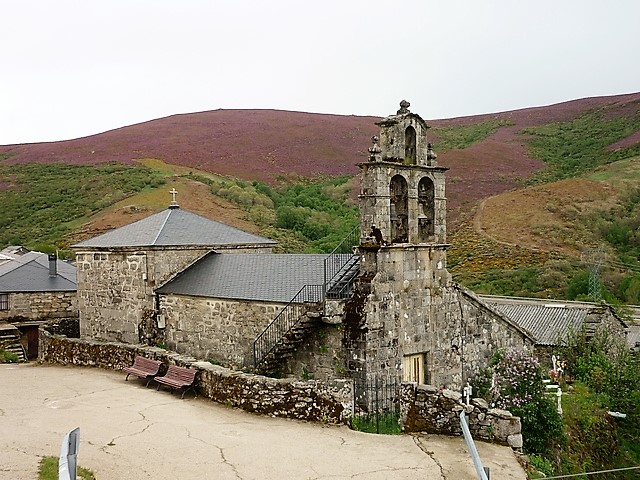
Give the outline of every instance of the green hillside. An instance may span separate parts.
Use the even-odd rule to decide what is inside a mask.
[[[447,196],[459,185],[477,185],[477,171],[455,169],[456,152],[472,152],[504,127],[517,134],[532,156],[545,162],[547,167],[523,180],[516,193],[529,198],[529,203],[504,203],[496,216],[482,215],[482,232],[474,225],[473,206],[466,208],[466,220],[449,232],[449,267],[456,280],[480,293],[583,299],[588,295],[588,265],[579,260],[582,249],[603,246],[606,263],[601,271],[602,295],[611,301],[640,303],[640,195],[639,144],[624,141],[640,131],[640,114],[631,100],[614,116],[611,106],[564,115],[567,120],[520,128],[530,116],[524,111],[436,125],[433,129],[439,152],[452,163],[453,179]],[[279,241],[279,252],[329,252],[358,224],[352,176],[279,177],[272,183],[227,177],[161,161],[145,161],[144,166],[116,163],[84,165],[24,163],[12,164],[13,154],[4,154],[0,162],[0,201],[10,207],[0,210],[0,247],[15,243],[42,250],[65,250],[89,218],[94,219],[125,198],[134,206],[141,193],[155,191],[166,182],[182,178],[181,188],[206,188],[211,202],[236,206],[227,213],[256,226],[256,232]],[[605,199],[571,200],[586,180],[598,183],[607,194]],[[515,239],[507,238],[514,224],[524,224]],[[533,208],[544,210],[545,220],[533,221]],[[114,228],[129,218],[122,215],[115,224],[107,223],[103,228]],[[477,198],[472,191],[461,190],[457,193]],[[575,184],[557,183],[558,179],[575,180]],[[536,190],[534,185],[548,185],[547,190]]]

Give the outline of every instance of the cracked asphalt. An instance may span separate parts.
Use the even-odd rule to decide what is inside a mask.
[[[187,397],[183,400],[165,390],[158,392],[137,379],[124,380],[125,374],[108,370],[28,364],[2,364],[0,368],[0,479],[35,480],[40,457],[58,454],[63,436],[75,427],[80,427],[79,465],[92,469],[98,480],[117,479],[242,479],[375,479],[475,479],[475,471],[462,438],[406,435],[390,436],[359,433],[342,426],[330,426],[254,415],[198,398]],[[526,476],[510,448],[478,442],[478,449],[485,465],[490,467],[492,480],[504,479],[525,480]]]

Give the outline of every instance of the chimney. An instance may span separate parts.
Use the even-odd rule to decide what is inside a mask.
[[[57,256],[54,254],[50,254],[48,255],[49,265],[49,277],[56,277],[57,275]]]

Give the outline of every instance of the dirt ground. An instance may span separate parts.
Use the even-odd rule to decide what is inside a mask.
[[[145,387],[143,381],[126,379],[122,372],[74,367],[2,364],[0,372],[0,480],[32,480],[37,477],[38,462],[44,455],[58,455],[63,435],[80,426],[79,465],[94,471],[98,480],[117,479],[261,479],[427,479],[456,480],[477,478],[463,438],[401,435],[393,436],[367,434],[350,430],[344,426],[330,426],[255,415],[189,396],[183,400],[167,392]],[[510,448],[478,442],[478,449],[484,464],[490,468],[492,480],[524,480],[526,476]]]

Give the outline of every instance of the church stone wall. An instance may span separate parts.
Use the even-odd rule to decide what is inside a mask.
[[[7,320],[11,322],[30,321],[42,321],[54,319],[77,317],[76,298],[76,291],[68,292],[36,292],[14,293],[8,293],[9,309],[0,311],[0,320]]]
[[[123,250],[76,252],[78,306],[80,317],[80,329],[82,337],[97,338],[135,343],[145,340],[139,337],[139,325],[148,313],[155,310],[155,300],[154,289],[207,253],[208,249],[158,249],[154,250]]]
[[[360,334],[346,335],[358,341],[352,343],[352,349],[363,365],[367,376],[375,376],[403,378],[403,358],[412,355],[423,355],[425,366],[425,382],[448,388],[459,389],[472,374],[487,364],[493,351],[498,348],[532,348],[532,343],[523,331],[484,304],[469,292],[451,282],[445,267],[445,251],[436,247],[382,247],[376,252],[363,252],[362,273],[357,288],[366,293],[360,309],[361,323],[347,320],[347,328],[360,328]]]
[[[326,324],[321,326],[309,334],[293,354],[287,364],[286,371],[294,377],[328,381],[333,379],[346,377],[347,352],[343,344],[343,323],[334,325]]]
[[[160,308],[165,320],[165,335],[167,347],[180,353],[184,353],[200,359],[216,361],[233,368],[239,368],[253,366],[253,341],[271,322],[286,304],[245,301],[177,295],[160,295]]]

